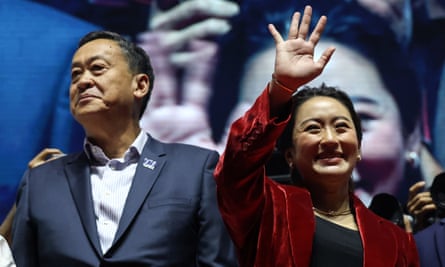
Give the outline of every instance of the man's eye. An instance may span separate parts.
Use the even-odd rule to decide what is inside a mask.
[[[104,69],[105,67],[102,65],[95,64],[97,65],[93,65],[91,68],[92,71],[100,71]]]
[[[81,71],[79,70],[74,70],[76,71],[72,71],[71,74],[71,78],[72,80],[76,80],[78,78],[81,73]]]

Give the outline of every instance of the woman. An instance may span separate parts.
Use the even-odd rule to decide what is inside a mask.
[[[292,94],[301,86],[312,80],[321,73],[334,51],[332,47],[326,48],[318,61],[314,61],[314,49],[326,24],[326,18],[322,15],[309,38],[308,33],[312,11],[311,7],[306,7],[300,23],[300,12],[294,14],[289,31],[288,40],[284,41],[273,25],[268,28],[275,41],[276,51],[273,79],[248,112],[232,125],[226,149],[215,170],[220,210],[237,248],[240,266],[418,266],[418,257],[413,237],[389,221],[382,219],[366,208],[362,202],[352,194],[351,179],[352,173],[360,157],[361,128],[359,118],[346,94],[323,84],[320,88],[306,89],[296,92],[292,106]],[[292,142],[285,152],[286,161],[292,169],[293,185],[279,184],[265,176],[265,165],[286,125],[290,128]]]
[[[363,124],[362,160],[358,163],[353,175],[356,193],[367,206],[376,194],[384,192],[394,195],[403,205],[407,202],[409,187],[419,181],[424,180],[428,186],[437,173],[433,171],[428,172],[429,168],[423,168],[421,124],[421,110],[422,100],[415,72],[390,29],[385,24],[352,1],[326,10],[330,15],[330,22],[324,31],[324,39],[318,44],[315,54],[330,46],[336,46],[336,59],[330,63],[319,77],[310,83],[311,86],[319,86],[322,82],[342,89],[350,96]],[[239,83],[232,86],[240,89],[238,102],[229,121],[242,115],[254,101],[272,72],[275,50],[267,32],[259,29],[265,20],[271,20],[285,28],[284,16],[289,12],[289,3],[275,11],[266,8],[260,17],[251,20],[248,11],[243,18],[251,23],[245,27],[252,31],[247,41],[250,53]],[[282,157],[277,152],[265,169],[276,176],[285,176],[288,171],[286,164],[278,164],[275,156]],[[217,81],[221,88],[228,88],[227,82],[234,82],[228,78],[227,81]],[[227,105],[225,101],[219,105],[213,106],[216,114],[222,105]],[[215,90],[215,93],[221,92],[228,93],[223,90]]]

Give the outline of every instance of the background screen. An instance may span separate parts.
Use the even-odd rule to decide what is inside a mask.
[[[47,0],[33,1],[8,0],[0,2],[0,144],[0,161],[2,173],[0,180],[0,219],[4,218],[15,200],[19,184],[30,160],[45,147],[58,148],[67,153],[82,151],[84,136],[82,128],[71,116],[69,108],[70,63],[79,39],[86,33],[96,30],[111,30],[124,35],[138,44],[148,52],[155,71],[155,79],[152,97],[141,122],[141,127],[155,138],[168,142],[182,142],[210,148],[223,153],[227,132],[231,123],[244,112],[267,85],[272,76],[274,49],[273,42],[266,25],[271,22],[286,36],[289,21],[294,11],[302,11],[306,4],[313,5],[315,22],[320,15],[328,15],[328,25],[319,44],[320,50],[332,44],[337,47],[337,51],[323,74],[310,85],[325,83],[340,88],[350,95],[361,118],[363,127],[362,158],[353,177],[357,194],[367,205],[375,194],[382,192],[393,194],[405,205],[409,186],[417,181],[426,180],[428,187],[445,162],[445,149],[442,135],[445,125],[445,77],[444,73],[445,1],[361,0],[354,1],[252,0],[227,1],[219,0],[139,0],[67,1]],[[277,149],[267,167],[268,174],[280,182],[287,183],[288,168]]]

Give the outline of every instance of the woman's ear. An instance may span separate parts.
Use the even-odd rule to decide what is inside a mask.
[[[284,153],[284,156],[287,163],[290,169],[292,169],[294,167],[293,164],[293,160],[294,156],[293,156],[294,154],[292,148],[287,148]]]
[[[136,86],[134,91],[134,95],[138,98],[142,99],[145,95],[147,95],[149,91],[149,87],[150,83],[147,75],[142,73],[140,74],[135,75],[135,80]]]

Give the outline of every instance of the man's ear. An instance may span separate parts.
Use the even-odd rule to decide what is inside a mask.
[[[148,94],[149,90],[149,86],[150,84],[148,76],[145,74],[137,74],[134,79],[135,79],[136,86],[134,92],[135,97],[142,99],[144,96]]]

